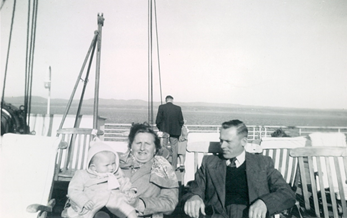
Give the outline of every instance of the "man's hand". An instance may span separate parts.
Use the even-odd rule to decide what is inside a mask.
[[[94,202],[90,200],[84,205],[84,209],[85,208],[89,210],[92,210],[94,206]]]
[[[265,203],[260,199],[259,199],[253,203],[250,207],[249,212],[249,218],[265,218],[266,216],[267,211],[267,207]]]
[[[184,212],[189,216],[194,218],[198,218],[199,216],[199,214],[200,210],[202,214],[205,215],[205,204],[204,204],[202,199],[197,195],[193,195],[189,200],[187,200],[184,206]]]

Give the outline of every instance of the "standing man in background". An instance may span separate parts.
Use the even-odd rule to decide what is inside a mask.
[[[172,152],[172,165],[174,170],[176,170],[177,166],[178,148],[178,140],[181,134],[181,130],[184,123],[181,107],[178,106],[173,104],[173,97],[169,95],[165,98],[166,103],[159,106],[157,115],[156,120],[156,125],[157,127],[160,131],[168,133],[170,135],[169,140],[171,146]]]

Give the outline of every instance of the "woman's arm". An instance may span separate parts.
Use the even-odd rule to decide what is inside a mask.
[[[178,188],[162,188],[159,195],[154,197],[147,197],[141,198],[139,199],[143,201],[145,208],[143,211],[139,211],[139,212],[143,212],[143,215],[158,213],[170,214],[175,210],[176,206],[178,203]]]

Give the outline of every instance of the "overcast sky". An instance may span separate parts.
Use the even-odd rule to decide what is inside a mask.
[[[246,1],[236,0],[157,0],[157,9],[161,75],[163,96],[169,94],[174,96],[176,102],[203,102],[307,108],[328,108],[347,109],[347,1],[297,0]],[[105,20],[102,34],[100,98],[129,99],[148,100],[148,0],[45,0],[39,2],[32,95],[47,97],[47,91],[43,85],[51,65],[52,71],[52,98],[69,98],[97,26],[97,13],[103,13]],[[24,81],[27,11],[27,1],[17,1],[16,11],[9,62],[5,97],[24,95]],[[1,76],[3,79],[11,18],[13,0],[6,0],[1,12]],[[154,101],[160,101],[158,66],[154,61]],[[92,98],[94,90],[95,67],[93,65],[85,97]],[[76,98],[81,96],[78,90]]]

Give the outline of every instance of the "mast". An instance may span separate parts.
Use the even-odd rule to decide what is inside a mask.
[[[152,10],[152,0],[149,0],[148,3],[148,122],[151,126],[153,123],[153,79],[152,56]]]
[[[98,114],[99,96],[99,90],[100,74],[100,70],[101,50],[101,46],[102,28],[104,23],[104,19],[103,14],[99,15],[98,13],[98,32],[97,45],[96,64],[95,86],[94,99],[94,110],[93,123],[93,127],[94,129],[98,129]]]

